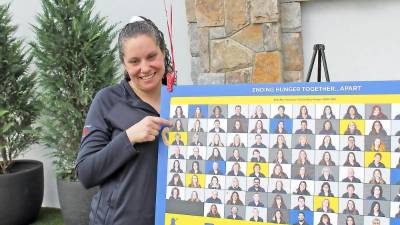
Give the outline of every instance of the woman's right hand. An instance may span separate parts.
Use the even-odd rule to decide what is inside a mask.
[[[147,116],[137,123],[128,128],[126,131],[129,140],[132,144],[137,143],[139,143],[153,141],[155,140],[157,135],[159,135],[161,127],[162,126],[172,127],[173,123],[168,120],[163,119],[163,118],[151,116]]]

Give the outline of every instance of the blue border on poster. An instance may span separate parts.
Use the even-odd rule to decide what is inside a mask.
[[[172,97],[194,97],[217,96],[287,96],[326,95],[357,95],[380,94],[400,94],[400,81],[358,81],[356,82],[340,82],[318,83],[290,83],[268,84],[215,85],[203,85],[199,86],[189,85],[181,85],[176,87],[172,93],[168,92],[164,86],[162,90],[161,103],[161,118],[169,118],[170,106],[170,101]],[[159,146],[157,178],[157,187],[156,206],[155,225],[165,225],[165,203],[167,167],[167,162],[168,156],[166,147],[160,139]]]

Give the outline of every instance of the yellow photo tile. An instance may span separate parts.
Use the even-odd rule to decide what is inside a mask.
[[[364,164],[366,168],[390,168],[391,166],[391,153],[389,152],[364,152]]]
[[[169,132],[168,134],[169,144],[172,145],[187,145],[188,143],[188,133],[186,132]]]
[[[197,188],[205,188],[205,174],[185,174],[186,178],[185,179],[186,183],[186,187]]]
[[[343,135],[364,135],[365,127],[365,121],[363,120],[340,120],[340,134]]]
[[[339,199],[334,197],[315,196],[314,197],[314,211],[317,212],[339,213]],[[324,210],[331,210],[329,211],[322,211]]]
[[[252,162],[248,162],[247,165],[247,172],[246,176],[251,177],[256,177],[256,170],[260,173],[266,177],[268,177],[269,172],[268,168],[268,164],[266,163],[260,163]],[[263,176],[257,176],[259,177],[263,177]]]

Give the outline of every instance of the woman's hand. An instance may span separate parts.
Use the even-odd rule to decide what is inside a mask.
[[[163,125],[168,127],[172,127],[172,122],[169,121],[159,117],[149,116],[147,116],[137,123],[126,130],[127,135],[130,142],[134,144],[135,143],[140,143],[145,142],[154,141],[157,135],[159,135],[160,130]]]

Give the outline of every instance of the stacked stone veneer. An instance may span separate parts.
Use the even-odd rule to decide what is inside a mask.
[[[192,69],[191,76],[194,84],[250,83],[283,82],[300,81],[303,77],[303,51],[301,29],[301,15],[300,0],[185,0],[190,42],[191,64]]]

